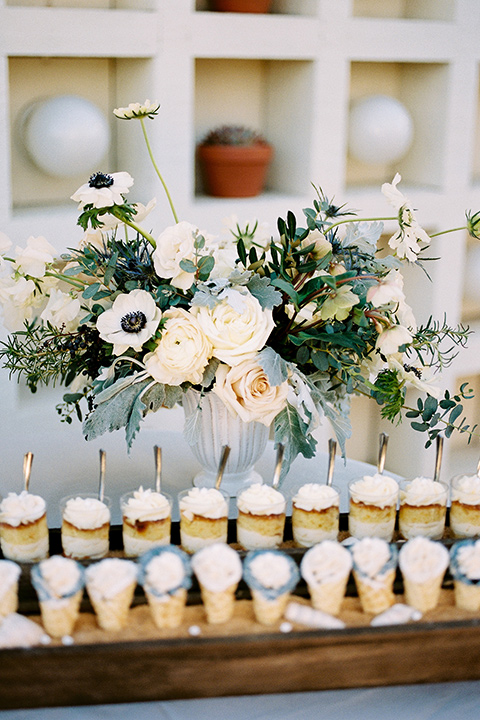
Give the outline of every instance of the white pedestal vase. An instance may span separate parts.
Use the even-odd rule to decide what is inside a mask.
[[[261,477],[254,469],[254,465],[264,452],[269,436],[269,428],[258,422],[245,423],[237,416],[232,415],[214,392],[208,392],[202,397],[198,391],[190,390],[185,393],[182,403],[185,415],[186,438],[195,456],[204,469],[194,477],[193,484],[197,487],[214,487],[222,449],[226,444],[231,448],[222,481],[222,486],[231,496],[235,496],[245,487],[253,483],[262,481]],[[200,403],[201,410],[196,419],[200,430],[191,434],[188,429]],[[192,434],[197,441],[193,441]]]

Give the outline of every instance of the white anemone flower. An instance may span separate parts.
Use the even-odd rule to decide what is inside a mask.
[[[382,186],[382,192],[398,213],[398,221],[400,226],[396,233],[389,239],[388,244],[396,253],[397,257],[406,259],[414,263],[421,248],[420,242],[426,245],[430,245],[430,238],[426,232],[421,227],[415,217],[414,212],[408,200],[396,187],[401,180],[401,176],[397,172],[391,184],[386,182]]]
[[[97,172],[90,177],[89,181],[80,187],[71,197],[72,200],[79,202],[78,210],[82,210],[85,206],[90,205],[96,208],[101,208],[110,207],[114,205],[122,205],[124,202],[124,195],[129,192],[129,188],[133,185],[134,179],[126,172],[121,172],[109,174]]]
[[[161,312],[150,293],[139,288],[128,293],[117,296],[111,308],[100,315],[97,320],[96,326],[101,338],[106,341],[113,344],[113,351],[115,355],[120,355],[129,348],[139,351],[147,340],[155,333],[161,318]]]
[[[410,385],[421,391],[438,399],[440,395],[440,389],[438,386],[438,375],[431,366],[424,366],[417,363],[411,365],[408,361],[402,362],[394,357],[389,359],[388,365],[392,370],[396,370],[400,378],[405,381]]]

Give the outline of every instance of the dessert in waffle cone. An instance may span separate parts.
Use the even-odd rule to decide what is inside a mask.
[[[37,562],[47,557],[49,550],[49,539],[46,515],[46,503],[40,496],[34,495],[23,490],[20,494],[10,493],[0,502],[0,545],[5,558],[19,562]]]
[[[339,613],[345,592],[352,565],[352,557],[349,551],[336,541],[326,540],[311,548],[307,551],[301,561],[300,570],[309,590],[313,607],[318,610],[334,615]]]
[[[48,634],[54,637],[60,637],[71,634],[79,614],[81,600],[83,595],[84,577],[84,570],[75,560],[56,555],[44,560],[32,568],[31,579],[38,596],[43,624]]]
[[[454,591],[455,603],[457,607],[463,610],[472,611],[476,612],[480,610],[480,540],[469,539],[455,543],[450,550],[450,567],[454,582]]]
[[[394,604],[395,598],[393,591],[393,585],[395,577],[398,553],[395,545],[391,544],[380,538],[361,538],[351,548],[353,563],[353,574],[360,601],[364,612],[375,614],[379,614]]]
[[[217,624],[227,622],[233,615],[235,600],[235,592],[242,575],[242,565],[238,553],[229,546],[222,543],[218,543],[199,550],[192,558],[192,568],[198,579],[205,611],[208,623]]]
[[[275,624],[283,615],[291,593],[299,580],[299,570],[294,560],[287,554],[278,550],[259,550],[248,552],[244,562],[244,579],[248,586],[252,595],[254,615],[257,621],[262,624],[267,625]]]
[[[399,564],[403,579],[405,602],[423,613],[435,608],[438,602],[442,583],[449,561],[449,554],[447,550],[441,543],[422,536],[417,536],[407,541],[402,547],[399,554]]]
[[[98,626],[107,631],[117,631],[125,627],[137,582],[138,569],[134,562],[118,558],[108,558],[91,565],[85,570],[86,586],[87,592],[96,615]]]
[[[20,567],[15,563],[9,560],[0,560],[0,619],[14,612],[18,609],[18,583],[21,572]]]
[[[191,568],[189,556],[181,549],[173,545],[154,547],[140,558],[140,569],[139,582],[143,586],[148,602],[153,621],[158,628],[173,628],[181,624],[187,597],[187,591],[191,584]]]

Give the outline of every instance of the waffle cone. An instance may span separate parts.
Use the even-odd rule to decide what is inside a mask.
[[[405,599],[406,603],[424,613],[435,608],[438,602],[444,573],[443,571],[436,577],[429,581],[421,583],[414,582],[404,575],[403,579]]]
[[[454,580],[454,589],[455,603],[457,607],[463,610],[474,611],[480,610],[480,585],[467,583],[456,580]]]
[[[167,628],[174,628],[179,626],[182,622],[187,595],[186,589],[180,588],[176,593],[160,598],[153,594],[146,591],[147,598],[154,623],[158,629]]]
[[[227,622],[232,616],[235,604],[235,592],[237,587],[237,583],[235,583],[223,591],[217,592],[209,590],[200,584],[201,594],[204,607],[208,622],[212,624],[218,624]]]
[[[43,626],[49,635],[56,638],[71,634],[74,626],[79,614],[80,603],[83,595],[83,588],[66,600],[66,604],[59,604],[54,600],[40,602],[40,607]]]
[[[127,623],[129,611],[136,585],[135,581],[111,598],[99,598],[89,594],[90,600],[96,615],[98,624],[103,630],[110,631],[117,631],[123,628]]]
[[[290,596],[289,592],[282,594],[274,600],[267,600],[260,592],[252,590],[253,607],[256,620],[261,624],[266,625],[273,625],[281,618],[285,610]]]
[[[2,595],[0,598],[0,618],[4,617],[11,613],[16,612],[18,608],[18,582],[14,582]]]
[[[308,587],[311,598],[313,608],[333,615],[338,615],[345,595],[346,587],[348,580],[348,573],[345,577],[338,581],[321,583],[316,585],[308,585]]]
[[[393,584],[395,576],[395,569],[392,569],[383,576],[380,582],[377,577],[375,584],[365,582],[359,573],[353,572],[354,577],[360,601],[364,612],[374,614],[378,614],[384,611],[393,605],[395,601],[395,596],[393,592]]]

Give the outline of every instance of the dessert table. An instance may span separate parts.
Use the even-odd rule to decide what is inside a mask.
[[[63,707],[44,707],[42,700],[32,709],[3,710],[0,700],[0,720],[59,720],[120,719],[135,716],[137,720],[157,718],[161,720],[186,720],[195,716],[196,720],[215,720],[249,718],[253,720],[286,720],[312,717],[326,720],[341,717],[345,720],[366,720],[378,715],[383,720],[398,719],[399,713],[410,720],[442,720],[460,714],[463,720],[478,720],[480,708],[480,684],[477,661],[474,670],[469,674],[468,663],[476,659],[478,645],[471,631],[471,622],[458,628],[454,627],[449,642],[455,644],[454,662],[458,663],[451,675],[448,670],[438,678],[425,672],[425,660],[419,660],[418,671],[421,684],[416,684],[415,650],[395,644],[402,631],[385,634],[391,655],[398,646],[401,657],[395,660],[403,662],[401,652],[407,648],[405,673],[397,679],[383,675],[382,656],[378,645],[379,655],[372,666],[371,656],[378,650],[375,638],[370,642],[369,661],[371,667],[378,666],[378,686],[370,674],[369,687],[356,687],[345,678],[338,684],[323,684],[327,688],[343,687],[347,689],[296,692],[295,682],[287,683],[286,692],[278,693],[269,686],[269,694],[257,694],[264,688],[244,688],[250,695],[241,695],[236,691],[228,697],[211,697],[186,699],[189,695],[187,674],[184,696],[181,689],[171,696],[179,699],[135,702],[124,702],[130,698],[123,696],[119,704],[99,704]],[[163,447],[175,449],[178,461],[164,477],[164,490],[172,494],[187,485],[197,468],[180,433],[164,433]],[[320,451],[314,460],[296,459],[283,488],[290,495],[302,484],[308,481],[321,481],[326,477],[328,454]],[[334,483],[341,489],[341,512],[348,510],[347,483],[353,478],[376,470],[370,465],[351,460],[345,463],[339,457],[336,462]],[[364,664],[356,633],[352,646],[346,637],[343,641],[346,673]],[[267,481],[272,476],[276,454],[270,444],[256,468]],[[121,493],[139,484],[141,479],[120,479],[117,487],[110,492],[115,507]],[[228,672],[229,667],[219,644],[216,673]],[[100,660],[96,668],[100,683],[105,667]],[[436,642],[434,633],[429,632],[424,639],[416,642]],[[258,657],[257,662],[266,664],[275,653],[270,654]],[[298,662],[307,657],[300,644],[297,654]],[[54,505],[58,487],[46,501]],[[45,706],[48,701],[49,686],[45,681]],[[319,672],[328,672],[328,660],[324,659],[323,667]],[[125,665],[124,672],[127,686],[129,668]],[[446,652],[446,666],[453,661]],[[65,682],[71,666],[65,666]],[[443,681],[430,684],[429,678]],[[442,682],[450,678],[459,680],[455,682]],[[180,663],[181,649],[176,651]],[[464,656],[466,665],[459,667]],[[119,521],[114,512],[112,521]],[[328,657],[329,647],[326,643],[325,650]],[[312,631],[312,645],[316,642]],[[0,661],[0,679],[2,675],[2,665]],[[111,659],[117,650],[111,650]],[[276,689],[285,689],[278,684]]]

